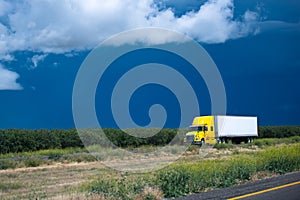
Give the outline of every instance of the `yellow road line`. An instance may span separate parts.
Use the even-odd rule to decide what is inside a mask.
[[[300,181],[296,181],[298,182],[295,182],[279,186],[260,191],[247,194],[241,196],[235,197],[228,199],[229,200],[236,200],[252,196],[268,192],[276,190],[287,187],[292,186],[298,184],[300,184]]]

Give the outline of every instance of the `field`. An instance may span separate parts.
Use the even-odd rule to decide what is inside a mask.
[[[174,197],[219,188],[276,175],[299,170],[300,164],[300,136],[285,138],[270,138],[256,139],[254,143],[237,145],[229,144],[217,144],[212,148],[208,148],[206,157],[200,157],[199,151],[206,150],[191,146],[177,161],[162,169],[148,173],[136,173],[120,172],[107,167],[107,163],[111,166],[122,163],[123,167],[130,169],[138,161],[142,166],[159,161],[154,159],[148,161],[147,154],[137,160],[133,160],[128,156],[115,154],[114,149],[102,149],[108,153],[102,155],[99,162],[83,148],[77,147],[62,149],[52,149],[29,152],[6,153],[0,155],[0,199],[159,199],[165,197]],[[167,164],[169,159],[176,155],[176,147],[162,157]],[[141,146],[134,150],[142,152],[146,152],[154,146]]]

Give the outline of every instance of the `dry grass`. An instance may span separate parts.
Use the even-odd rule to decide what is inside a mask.
[[[12,170],[11,169],[7,170],[0,171],[0,182],[3,184],[7,184],[14,183],[19,185],[21,187],[15,188],[8,188],[4,190],[0,190],[0,199],[40,199],[44,198],[51,199],[66,199],[68,196],[68,199],[83,199],[81,198],[77,198],[78,194],[80,196],[78,189],[79,185],[89,180],[94,176],[98,176],[108,171],[103,165],[98,162],[92,162],[90,163],[80,163],[62,164],[56,163],[55,165],[45,166],[41,166],[34,168],[23,168]]]
[[[53,163],[50,165],[45,165],[33,167],[0,170],[0,183],[6,187],[0,188],[0,199],[52,199],[56,200],[65,199],[85,199],[89,200],[98,199],[106,199],[100,194],[89,195],[81,193],[80,188],[82,184],[93,180],[97,177],[106,176],[109,174],[114,174],[114,171],[106,167],[107,166],[114,168],[119,168],[123,170],[129,170],[137,168],[141,170],[145,166],[145,170],[158,167],[163,163],[165,165],[174,161],[174,158],[170,157],[170,153],[165,155],[161,155],[155,159],[146,157],[134,160],[127,157],[122,160],[115,159],[99,162],[62,163]],[[149,187],[144,190],[140,198],[144,200],[147,196],[151,196],[151,199],[160,199],[162,196],[162,192],[156,188]],[[200,152],[193,152],[188,156],[193,160],[200,159],[198,153]],[[181,158],[184,159],[185,155]]]
[[[107,165],[116,168],[120,168],[129,170],[135,167],[140,169],[144,166],[152,166],[156,167],[160,164],[167,164],[174,161],[172,157],[177,155],[175,154],[167,154],[154,157],[150,154],[144,157],[140,157],[139,159],[133,160],[128,157],[121,159],[116,158],[99,162],[62,163],[54,162],[50,165],[45,165],[43,166],[0,170],[0,199],[47,199],[60,200],[64,199],[77,200],[85,199],[89,200],[100,199],[106,199],[102,194],[90,194],[82,193],[81,186],[94,180],[100,177],[111,177],[116,175],[115,171],[104,166]],[[233,155],[240,154],[251,154],[262,150],[255,146],[251,147],[235,146],[233,148],[227,149],[221,149],[209,148],[205,150],[207,155],[203,158],[197,148],[183,154],[180,160],[184,162],[196,162],[203,159],[207,160],[224,159]],[[139,198],[140,199],[161,199],[163,195],[160,189],[149,186],[144,189]],[[273,174],[267,174],[259,173],[252,177],[251,180],[256,180]],[[278,146],[285,146],[281,144]]]

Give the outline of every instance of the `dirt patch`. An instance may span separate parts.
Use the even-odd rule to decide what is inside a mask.
[[[0,190],[0,199],[36,199],[49,198],[51,199],[57,196],[64,196],[68,194],[78,193],[79,192],[77,187],[82,183],[92,179],[93,176],[97,176],[102,173],[108,170],[99,162],[92,162],[90,163],[70,163],[66,164],[62,163],[57,163],[53,165],[45,166],[41,166],[33,168],[23,168],[12,170],[2,170],[0,173],[0,182],[3,184],[7,183],[11,183],[18,184],[20,187],[16,189],[14,188],[8,188],[4,190]]]
[[[54,163],[50,165],[43,165],[36,167],[28,167],[12,169],[0,170],[0,174],[7,173],[20,172],[27,171],[25,172],[30,172],[40,170],[44,170],[56,168],[74,167],[78,167],[98,165],[101,165],[101,162],[83,162],[77,163],[79,162],[71,163],[63,163],[57,162],[59,163]]]

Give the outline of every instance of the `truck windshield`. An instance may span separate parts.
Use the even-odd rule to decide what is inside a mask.
[[[191,127],[189,128],[189,132],[195,131],[199,131],[199,132],[203,131],[203,126],[194,126],[196,127]]]

